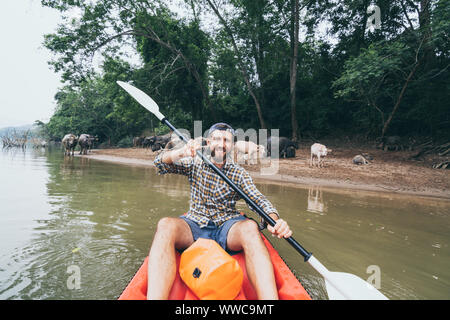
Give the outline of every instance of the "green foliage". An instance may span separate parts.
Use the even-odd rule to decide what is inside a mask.
[[[102,142],[127,146],[132,137],[150,133],[163,134],[168,130],[116,84],[117,80],[131,82],[149,94],[175,126],[192,130],[194,120],[202,120],[205,128],[215,121],[225,121],[237,128],[260,128],[254,99],[249,93],[249,85],[260,104],[264,119],[269,129],[278,128],[283,136],[291,136],[290,73],[292,46],[290,42],[292,1],[268,0],[226,0],[217,2],[229,29],[216,18],[213,23],[202,20],[205,12],[213,13],[205,0],[185,0],[184,16],[180,18],[170,10],[165,1],[106,0],[89,2],[68,0],[49,1],[41,0],[42,5],[58,10],[66,21],[44,39],[44,45],[54,53],[50,66],[62,74],[64,85],[55,97],[57,107],[48,124],[38,124],[43,134],[54,139],[61,139],[67,132],[97,134]],[[296,101],[299,130],[303,137],[314,137],[359,134],[377,137],[387,122],[391,133],[403,135],[432,135],[443,139],[450,138],[449,88],[450,32],[450,8],[448,0],[432,0],[428,7],[422,8],[423,1],[380,0],[375,2],[381,9],[381,29],[369,34],[366,30],[368,0],[312,1],[299,1],[303,9],[299,28],[307,34],[300,40],[297,61]],[[127,64],[122,48],[129,45],[141,59],[140,65]],[[101,54],[104,58],[100,73],[94,71],[91,63],[94,53]],[[319,34],[323,21],[328,24],[327,35]],[[68,14],[74,9],[81,13],[77,19]],[[244,80],[243,72],[248,76],[249,84]]]
[[[125,136],[127,137],[121,139],[117,144],[117,147],[122,148],[129,148],[133,146],[133,137],[129,136]]]

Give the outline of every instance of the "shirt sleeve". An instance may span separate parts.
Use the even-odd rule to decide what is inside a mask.
[[[188,176],[192,175],[191,174],[194,162],[194,158],[190,157],[186,157],[179,160],[175,163],[169,164],[164,163],[161,158],[162,158],[163,153],[161,153],[161,154],[157,156],[153,163],[157,167],[159,175],[160,174],[173,173]]]
[[[276,214],[279,218],[279,215],[277,211],[268,199],[258,190],[254,184],[252,179],[249,174],[249,173],[244,170],[241,178],[240,185],[241,188],[248,197],[253,201],[267,214]],[[257,213],[257,211],[249,205],[247,204],[251,210]]]

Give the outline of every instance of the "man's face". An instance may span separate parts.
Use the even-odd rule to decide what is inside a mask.
[[[214,130],[207,140],[208,145],[210,149],[212,158],[213,158],[214,162],[219,163],[226,163],[226,155],[232,150],[233,144],[233,136],[230,132],[221,130]]]

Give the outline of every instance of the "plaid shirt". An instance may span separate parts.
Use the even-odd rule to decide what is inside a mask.
[[[155,159],[154,163],[159,170],[159,174],[173,173],[187,175],[191,188],[191,193],[190,208],[186,217],[198,223],[200,227],[206,227],[210,219],[217,226],[230,219],[241,215],[235,206],[237,201],[242,197],[237,193],[216,173],[205,163],[198,157],[193,158],[189,157],[183,158],[176,163],[170,164],[162,163],[161,158],[162,154]],[[256,187],[247,171],[242,168],[231,161],[227,161],[222,168],[223,173],[236,185],[252,200],[268,214],[275,213],[278,217],[278,212],[267,199]],[[249,207],[252,211],[256,212],[250,205]]]

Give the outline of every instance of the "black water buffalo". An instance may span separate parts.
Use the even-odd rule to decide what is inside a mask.
[[[389,151],[393,150],[397,151],[402,150],[407,150],[411,151],[413,149],[414,139],[410,138],[403,138],[399,136],[386,136],[382,138],[377,138],[377,142],[378,142],[377,148],[382,149],[385,151]]]
[[[98,138],[88,134],[81,134],[78,140],[78,144],[80,145],[80,153],[78,154],[87,154],[88,151],[91,150],[93,143],[93,141],[98,140]]]
[[[74,154],[74,150],[78,142],[78,136],[76,136],[73,134],[66,134],[62,140],[62,143],[64,147],[65,151],[64,150],[64,155],[70,155],[71,150],[72,152],[72,157]]]
[[[142,143],[142,147],[145,148],[150,148],[153,143],[154,145],[155,139],[156,136],[146,136],[148,137],[144,137]]]
[[[167,150],[178,149],[182,147],[185,143],[177,136],[173,138],[165,145],[164,149]]]
[[[171,135],[170,133],[165,135],[160,136],[156,136],[146,137],[144,140],[144,146],[151,149],[154,152],[159,150],[164,149],[171,139]]]
[[[134,137],[133,140],[133,148],[141,147],[144,146],[144,142],[146,138],[147,137]]]
[[[295,150],[298,149],[298,144],[285,137],[280,137],[276,138],[274,137],[269,137],[267,140],[267,155],[268,157],[272,157],[272,143],[274,146],[275,151],[278,144],[279,158],[290,158],[295,157]]]

